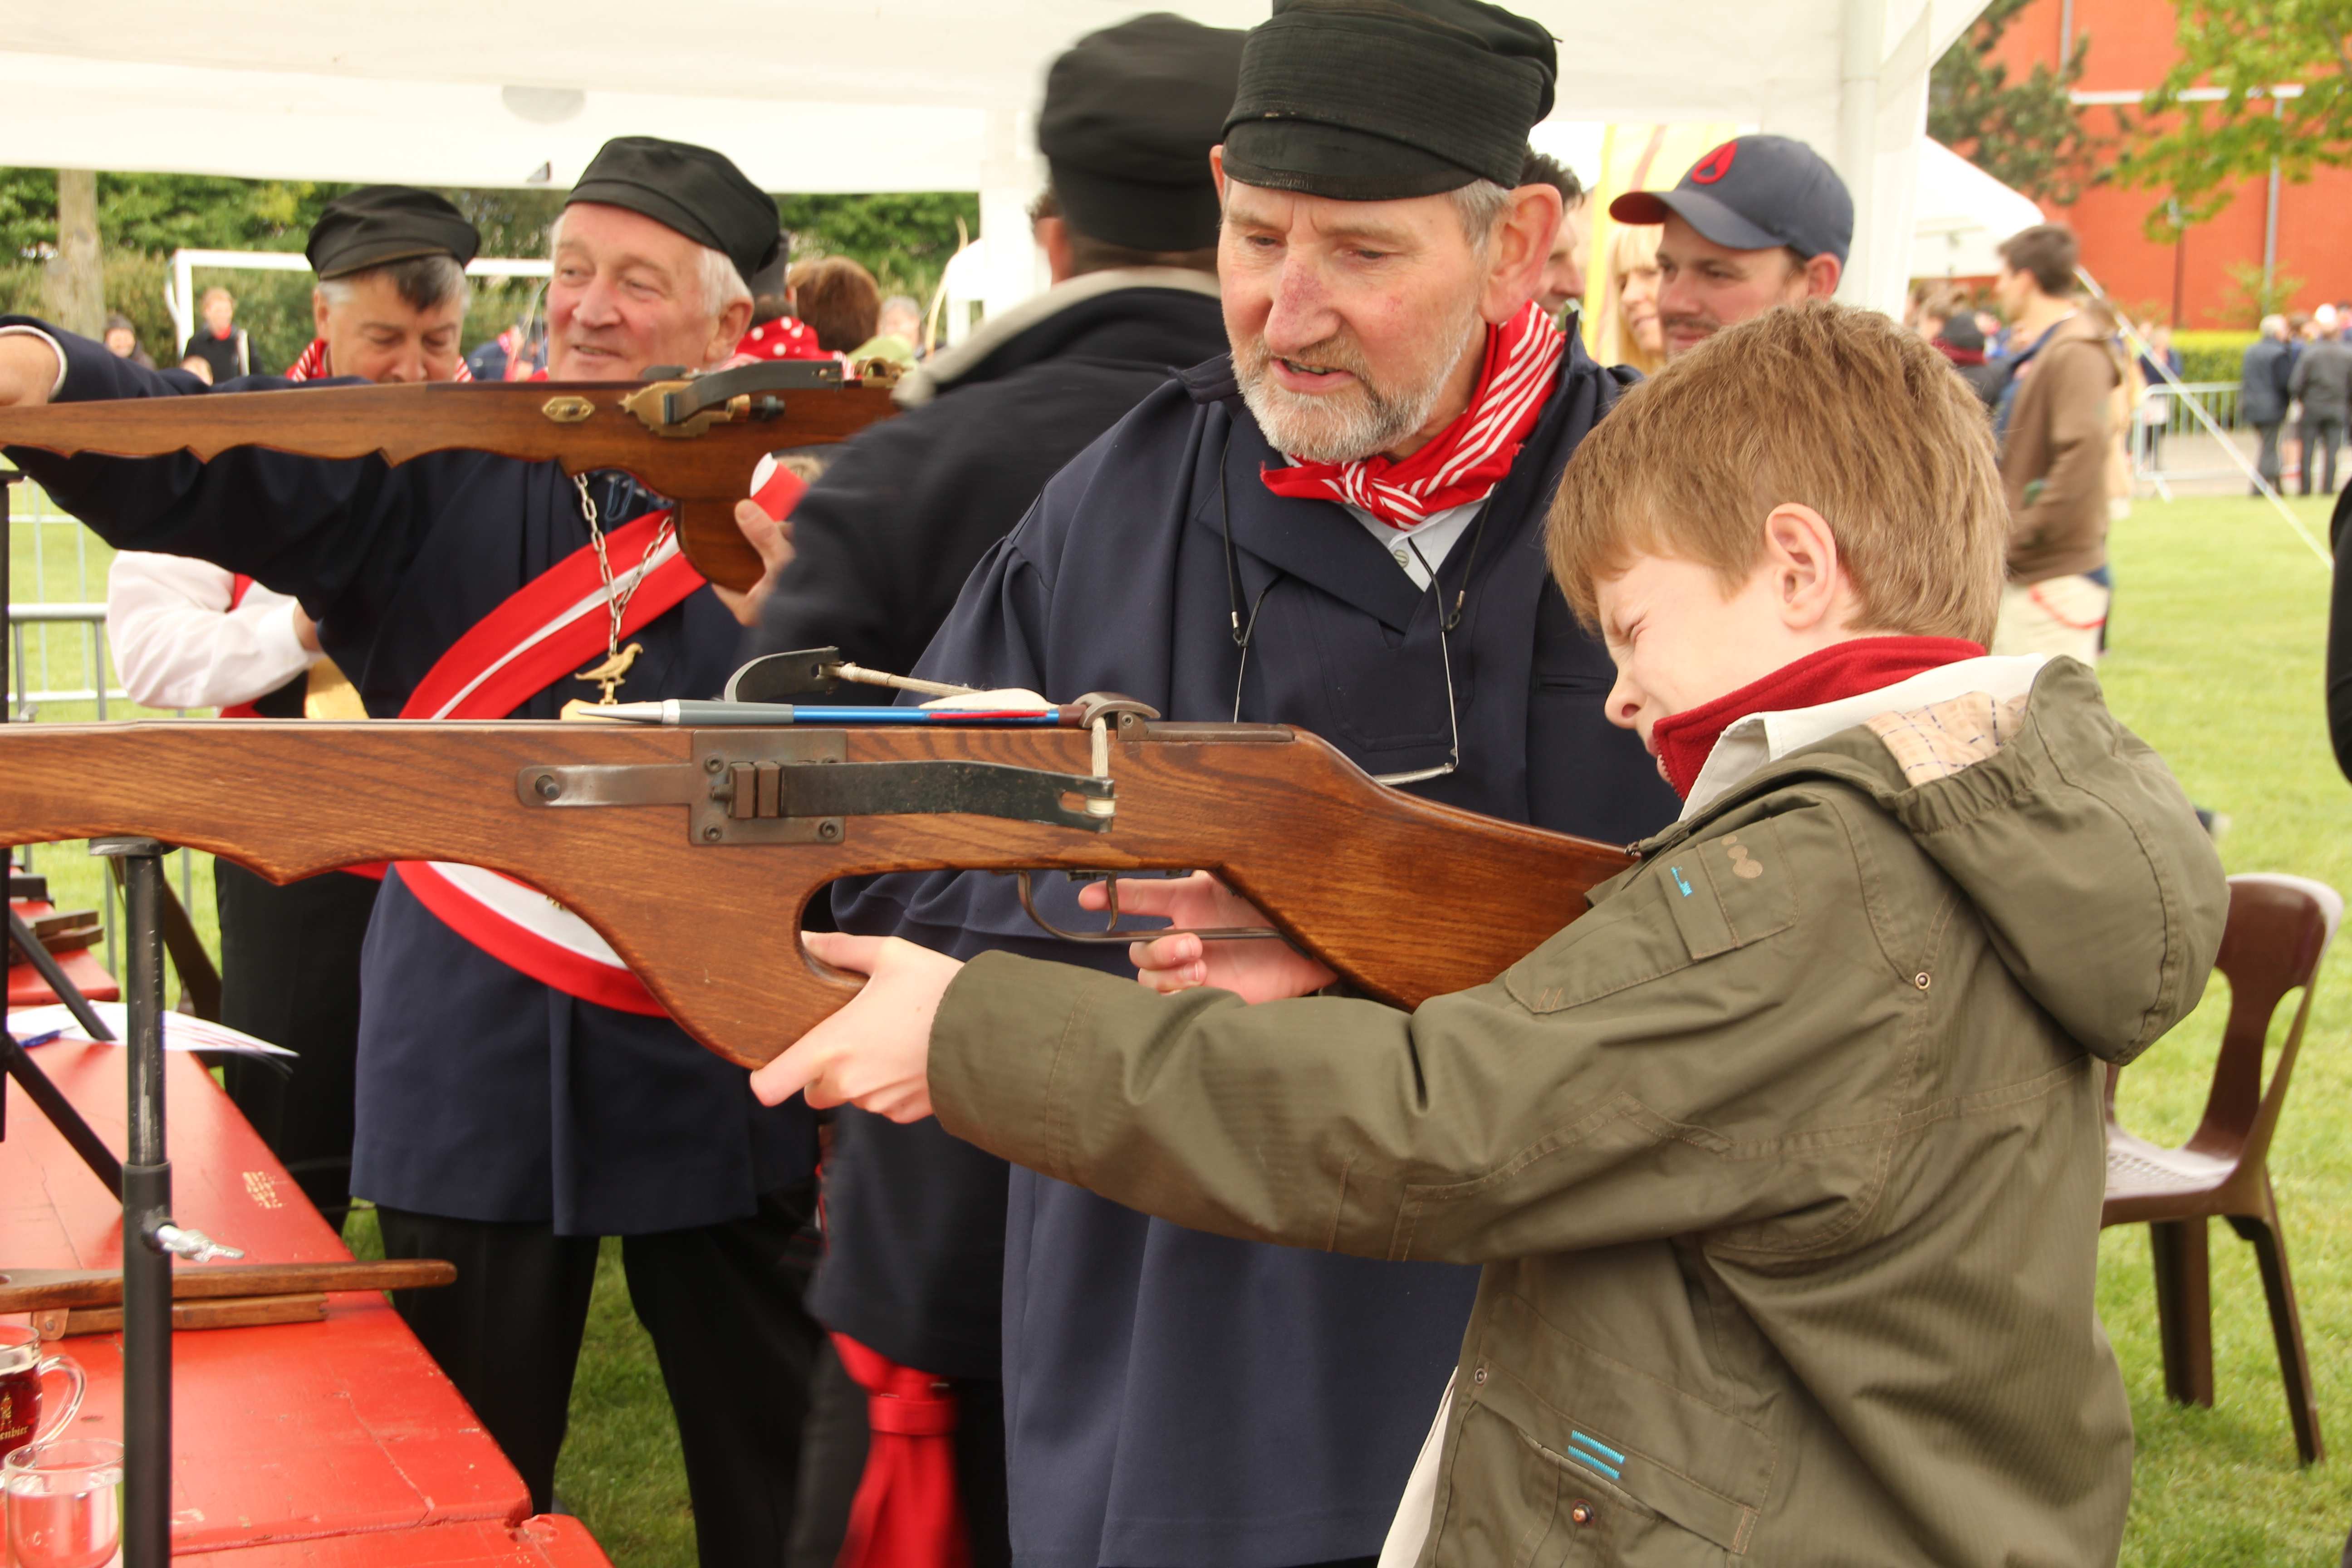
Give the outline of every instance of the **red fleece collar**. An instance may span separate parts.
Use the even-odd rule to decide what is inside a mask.
[[[1874,637],[1838,643],[1807,655],[1729,694],[1656,721],[1651,737],[1670,784],[1686,801],[1718,739],[1731,724],[1751,714],[1814,707],[1884,688],[1932,668],[1986,654],[1984,647],[1963,639],[1915,637]]]

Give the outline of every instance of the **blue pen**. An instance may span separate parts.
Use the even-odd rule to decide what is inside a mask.
[[[822,725],[1055,725],[1062,721],[1058,708],[941,709],[887,707],[805,707],[796,710],[792,704],[669,700],[609,705],[586,710],[590,717],[622,722],[695,727],[770,726],[801,723]]]
[[[16,1041],[19,1047],[31,1047],[51,1043],[62,1037],[66,1031],[61,1027]]]

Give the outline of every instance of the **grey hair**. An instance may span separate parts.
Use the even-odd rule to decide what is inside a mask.
[[[2258,330],[2263,335],[2283,336],[2287,332],[2288,324],[2284,315],[2273,313],[2265,315],[2260,321]]]
[[[1474,246],[1482,249],[1490,242],[1496,225],[1510,205],[1512,192],[1500,184],[1486,179],[1476,179],[1450,192],[1465,235]]]
[[[697,242],[696,284],[698,297],[710,321],[715,323],[736,302],[752,303],[753,297],[748,283],[726,254]],[[564,215],[560,213],[549,228],[548,249],[551,259],[561,247]]]
[[[331,308],[339,308],[348,302],[358,279],[380,275],[388,278],[404,301],[419,311],[429,310],[457,300],[462,305],[471,302],[465,269],[449,255],[430,255],[396,260],[331,279],[320,279],[316,286]]]

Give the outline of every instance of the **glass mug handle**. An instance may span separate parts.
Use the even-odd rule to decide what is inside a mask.
[[[70,1395],[56,1414],[55,1419],[44,1422],[43,1428],[36,1431],[27,1446],[37,1446],[58,1436],[75,1418],[86,1391],[86,1374],[77,1362],[61,1355],[50,1355],[37,1363],[37,1374],[45,1376],[53,1372],[67,1376],[71,1384]]]

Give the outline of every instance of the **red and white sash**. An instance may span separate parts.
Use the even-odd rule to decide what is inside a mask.
[[[593,545],[583,546],[516,592],[455,643],[421,680],[399,715],[403,719],[499,720],[606,651],[610,613]],[[665,1010],[588,923],[529,886],[497,872],[448,862],[398,862],[402,880],[432,913],[478,948],[530,977],[586,1001],[626,1012],[660,1016]],[[614,574],[614,592],[625,594],[635,582],[619,635],[625,638],[680,603],[706,582],[682,554],[674,532],[639,566],[646,551],[671,517],[667,510],[638,518],[607,535],[608,559],[634,563]]]

